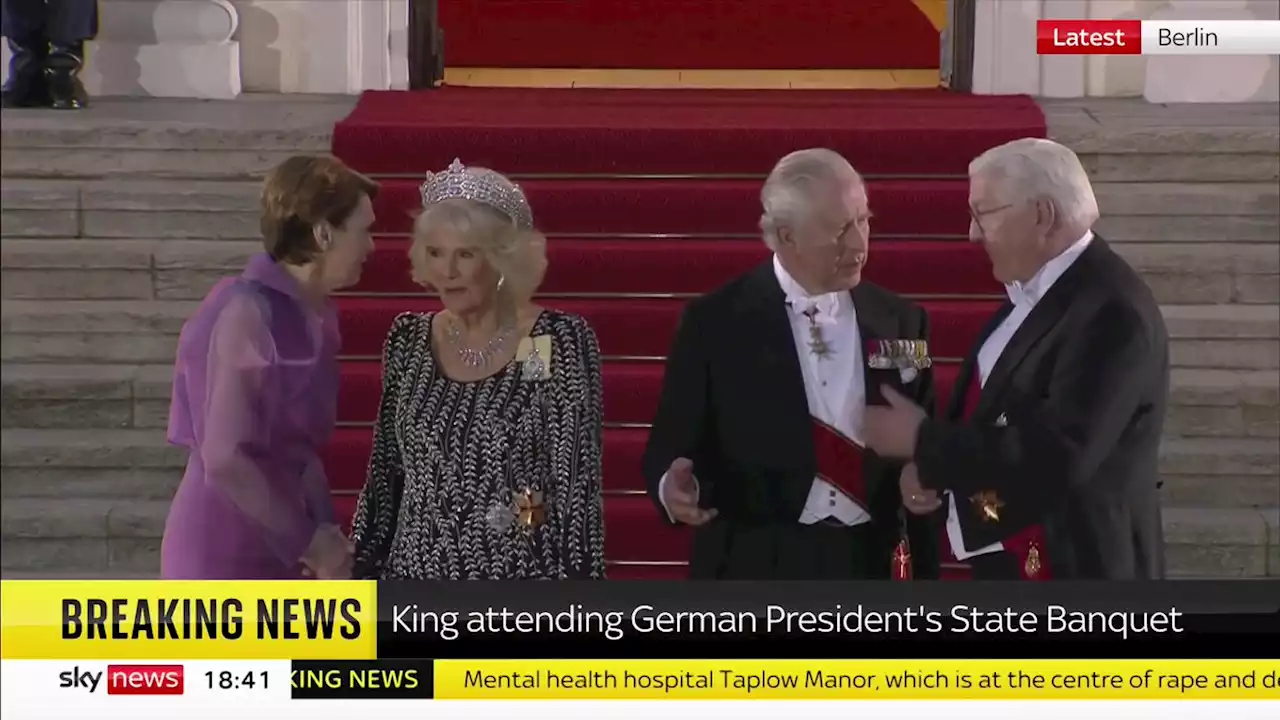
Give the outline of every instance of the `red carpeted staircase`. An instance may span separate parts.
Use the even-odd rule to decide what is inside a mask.
[[[771,69],[893,69],[938,68],[940,33],[911,0],[439,0],[439,20],[444,32],[446,61],[450,67],[469,66],[515,68]]]
[[[689,535],[662,523],[643,489],[639,461],[662,379],[663,359],[685,300],[714,288],[768,257],[756,230],[760,181],[778,158],[797,148],[825,145],[843,153],[867,178],[875,221],[867,279],[916,298],[930,312],[940,396],[945,401],[963,354],[1001,297],[981,249],[967,242],[966,163],[984,149],[1017,137],[1045,134],[1043,115],[1029,98],[956,96],[941,92],[647,91],[449,88],[419,93],[371,92],[335,130],[334,152],[354,167],[380,178],[385,188],[378,200],[377,249],[359,286],[340,297],[344,357],[339,430],[326,456],[337,502],[347,518],[364,479],[380,387],[378,360],[387,327],[398,312],[438,307],[408,278],[407,237],[421,176],[459,157],[467,164],[493,167],[516,177],[530,197],[538,225],[549,237],[549,268],[539,302],[586,316],[596,330],[606,359],[604,370],[607,554],[613,578],[683,577]]]

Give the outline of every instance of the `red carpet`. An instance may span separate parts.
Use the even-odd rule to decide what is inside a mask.
[[[754,69],[937,68],[939,61],[939,32],[910,0],[599,0],[439,0],[440,23],[444,31],[446,62],[449,66],[536,68]]]
[[[796,148],[821,145],[840,150],[867,176],[875,221],[867,279],[916,298],[930,313],[940,398],[945,400],[961,357],[997,303],[1000,292],[981,249],[967,242],[966,163],[984,149],[1012,138],[1044,134],[1044,118],[1028,98],[955,96],[937,92],[596,91],[447,89],[421,93],[368,93],[335,131],[334,151],[355,167],[379,177],[385,186],[377,205],[379,240],[359,286],[339,299],[345,360],[339,410],[342,425],[326,456],[339,508],[348,517],[364,478],[380,386],[378,359],[390,320],[399,312],[438,307],[410,281],[406,250],[412,213],[418,208],[417,178],[459,157],[468,164],[487,165],[515,175],[529,194],[539,226],[550,235],[548,273],[540,302],[586,316],[595,328],[607,359],[604,370],[607,549],[612,578],[681,578],[688,533],[664,526],[644,492],[638,464],[661,384],[664,357],[685,299],[714,288],[768,256],[756,234],[759,182],[778,157]]]

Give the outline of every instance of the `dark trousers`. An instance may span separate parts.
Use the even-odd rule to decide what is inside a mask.
[[[15,54],[24,51],[44,55],[50,47],[56,52],[60,50],[81,55],[83,42],[94,38],[98,30],[98,13],[97,0],[0,0],[0,34],[7,38]]]
[[[888,579],[890,551],[870,523],[853,527],[835,526],[827,524],[805,525],[799,523],[739,524],[720,518],[699,529],[695,538],[690,570],[690,580],[781,580],[798,581]]]
[[[968,560],[972,570],[974,580],[1006,581],[1013,580],[1022,580],[1022,570],[1018,558],[1010,552],[1002,551],[975,556]]]

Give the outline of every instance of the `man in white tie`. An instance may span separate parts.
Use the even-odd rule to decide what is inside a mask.
[[[790,579],[931,578],[937,575],[937,537],[934,522],[903,510],[904,501],[925,507],[931,498],[902,498],[899,488],[902,463],[887,462],[862,447],[863,416],[868,405],[880,402],[880,386],[890,385],[927,408],[933,405],[933,377],[929,367],[883,367],[881,347],[907,347],[926,357],[927,319],[923,309],[888,291],[860,280],[869,255],[869,210],[865,184],[845,158],[830,150],[812,149],[794,152],[778,162],[763,186],[760,228],[774,255],[751,272],[688,304],[668,357],[663,392],[642,462],[649,492],[660,512],[673,523],[696,526],[689,574],[698,579]]]
[[[1169,389],[1168,339],[1157,301],[1135,271],[1091,230],[1100,213],[1088,177],[1074,152],[1044,139],[1023,139],[992,149],[970,164],[971,239],[983,245],[992,261],[995,277],[1007,286],[1009,299],[989,324],[962,367],[947,413],[933,420],[910,399],[886,389],[890,407],[871,409],[866,442],[883,455],[914,460],[906,475],[910,494],[925,494],[946,508],[946,539],[955,558],[970,565],[974,579],[1157,579],[1164,576],[1164,554],[1158,490],[1158,454]]]

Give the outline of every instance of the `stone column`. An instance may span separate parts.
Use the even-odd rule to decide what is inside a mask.
[[[86,66],[81,76],[92,95],[182,97],[224,99],[236,97],[241,91],[239,45],[232,39],[238,27],[238,14],[228,0],[100,0],[100,30],[97,40],[88,47]]]
[[[245,92],[344,94],[357,94],[365,90],[407,88],[407,36],[408,0],[232,0],[239,15],[241,26],[237,35]]]
[[[1042,16],[1043,0],[977,0],[975,7],[973,89],[974,94],[1041,94],[1040,58],[1036,53],[1036,23]]]

